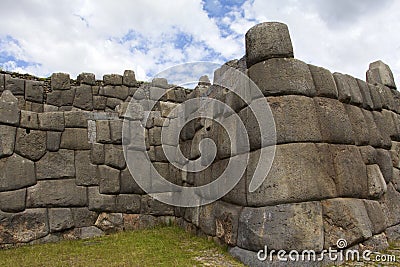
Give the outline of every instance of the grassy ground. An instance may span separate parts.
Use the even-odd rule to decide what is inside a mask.
[[[194,236],[176,227],[161,227],[159,228],[128,232],[124,232],[88,240],[64,241],[57,243],[37,245],[30,245],[4,250],[0,250],[0,266],[120,266],[243,266],[229,255],[224,248],[218,246],[213,242],[201,237]]]

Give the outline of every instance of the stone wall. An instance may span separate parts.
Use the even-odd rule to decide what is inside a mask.
[[[52,75],[50,83],[14,78],[8,74],[0,75],[0,171],[0,245],[56,241],[62,238],[82,238],[99,235],[112,231],[150,227],[160,223],[174,222],[188,230],[207,235],[222,243],[229,245],[232,254],[251,266],[265,264],[257,260],[257,252],[267,246],[271,250],[314,250],[318,253],[330,247],[335,248],[338,239],[345,239],[348,247],[378,249],[384,248],[388,241],[400,238],[400,96],[389,67],[381,61],[370,63],[366,82],[348,75],[337,73],[295,59],[287,26],[280,23],[262,23],[250,29],[246,35],[246,56],[239,60],[230,61],[215,72],[214,81],[236,82],[235,78],[225,75],[231,67],[249,77],[261,91],[261,95],[250,95],[247,102],[215,82],[212,86],[204,76],[193,91],[168,84],[166,80],[158,78],[149,83],[137,82],[132,71],[127,71],[122,75],[105,75],[102,81],[96,81],[93,74],[83,73],[73,82],[67,74],[57,73]],[[143,125],[147,154],[156,170],[170,182],[188,187],[204,185],[218,178],[231,160],[235,161],[240,153],[238,139],[229,140],[219,124],[209,119],[196,119],[187,124],[180,134],[179,144],[183,154],[191,161],[200,157],[199,144],[203,138],[211,138],[216,143],[217,155],[210,167],[200,172],[181,171],[174,167],[164,155],[160,134],[173,118],[169,116],[170,110],[187,100],[205,97],[217,99],[230,106],[245,125],[250,143],[249,161],[246,170],[238,183],[227,195],[210,204],[192,208],[180,208],[163,204],[145,193],[135,182],[126,165],[122,144],[130,144],[121,133],[130,100],[153,100],[157,92],[164,94],[153,110],[147,113],[137,107],[129,117],[129,125]],[[259,127],[249,105],[261,99],[267,100],[273,115],[276,131],[276,143],[270,143]],[[261,153],[275,147],[275,156],[271,167],[260,187],[250,193],[248,189]],[[229,118],[231,114],[223,110],[213,113],[214,119]],[[201,108],[195,106],[185,111],[187,116]],[[252,85],[244,84],[241,89],[245,91]]]

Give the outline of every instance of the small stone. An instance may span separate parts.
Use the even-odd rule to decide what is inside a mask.
[[[101,213],[98,217],[97,222],[96,220],[95,226],[96,226],[106,233],[110,233],[123,230],[123,217],[121,213]]]
[[[369,192],[369,197],[373,198],[374,199],[379,199],[387,190],[387,186],[384,178],[380,170],[379,165],[375,164],[373,165],[367,165],[368,188]]]
[[[84,208],[71,208],[72,215],[75,228],[76,227],[85,227],[94,225],[95,222],[98,216],[99,215],[95,212],[91,211],[86,207],[82,207]]]
[[[106,195],[100,194],[99,189],[99,187],[89,187],[88,191],[89,209],[89,210],[93,211],[108,212],[114,212],[116,208],[116,195]]]

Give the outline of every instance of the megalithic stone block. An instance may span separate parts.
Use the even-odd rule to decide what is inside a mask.
[[[369,64],[369,69],[366,74],[366,78],[368,83],[375,84],[382,84],[392,89],[396,89],[396,86],[394,80],[393,74],[389,66],[380,60],[373,62]]]
[[[287,25],[277,22],[265,22],[256,25],[250,29],[245,36],[246,48],[246,61],[248,69],[255,64],[271,58],[283,57],[290,58],[294,57],[292,44]]]
[[[18,99],[13,95],[11,91],[7,90],[6,90],[1,94],[0,99],[0,122],[2,123],[14,125],[18,125],[20,117],[20,111],[18,107]]]

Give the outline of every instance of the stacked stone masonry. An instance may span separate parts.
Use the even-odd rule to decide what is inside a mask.
[[[97,81],[92,73],[81,73],[76,80],[71,80],[68,74],[56,73],[52,75],[50,83],[13,77],[9,74],[0,74],[0,220],[0,247],[21,243],[37,243],[96,236],[115,231],[137,229],[173,222],[193,232],[213,237],[217,241],[229,245],[232,254],[250,266],[264,266],[257,259],[257,252],[267,244],[269,250],[314,250],[318,252],[335,246],[338,239],[346,239],[348,247],[377,249],[387,246],[388,241],[400,239],[400,98],[390,68],[380,60],[371,64],[367,73],[367,82],[353,77],[308,64],[293,58],[293,50],[287,26],[280,23],[263,23],[252,28],[246,35],[246,56],[240,60],[231,61],[215,72],[214,81],[223,76],[228,66],[235,68],[246,74],[261,89],[262,95],[249,96],[252,102],[262,98],[268,100],[276,126],[276,151],[272,167],[261,186],[251,193],[248,188],[261,152],[270,148],[270,143],[265,143],[249,106],[236,95],[202,77],[197,88],[190,90],[169,84],[165,79],[157,78],[149,83],[137,82],[133,71],[125,71],[123,75],[104,75],[103,81]],[[148,195],[135,182],[126,164],[122,145],[137,137],[133,131],[128,139],[121,134],[128,104],[132,98],[154,100],[160,94],[164,95],[146,116],[141,108],[130,110],[129,124],[134,128],[140,124],[144,126],[146,151],[156,170],[167,180],[179,185],[196,186],[207,184],[217,178],[231,160],[235,160],[240,152],[232,148],[241,146],[228,138],[218,123],[204,119],[193,120],[185,126],[180,134],[179,144],[182,152],[189,160],[200,157],[199,142],[205,138],[212,138],[217,146],[217,156],[210,167],[199,173],[183,172],[174,167],[164,155],[160,131],[169,125],[171,109],[187,100],[207,95],[228,104],[240,117],[248,131],[251,151],[244,175],[233,189],[221,199],[210,204],[194,208],[173,207],[159,202]],[[230,116],[222,110],[214,113],[217,118]],[[192,107],[184,112],[187,117],[200,107]],[[134,94],[140,89],[142,94]]]

